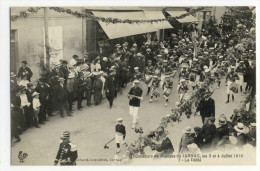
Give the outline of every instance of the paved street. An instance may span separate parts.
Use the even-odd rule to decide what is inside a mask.
[[[129,143],[137,139],[137,134],[131,129],[132,123],[132,119],[128,111],[129,110],[127,94],[130,88],[129,84],[126,89],[123,90],[123,94],[118,96],[114,101],[114,105],[112,109],[108,109],[108,101],[105,99],[100,106],[86,107],[86,101],[83,101],[83,111],[74,111],[74,117],[66,117],[62,119],[57,115],[51,118],[45,125],[41,125],[41,129],[31,128],[29,129],[21,135],[22,142],[12,145],[12,165],[52,165],[55,159],[59,145],[61,133],[66,130],[71,132],[71,141],[77,145],[78,153],[78,158],[82,161],[77,161],[77,165],[103,165],[115,164],[109,161],[115,157],[116,146],[114,142],[110,143],[107,150],[103,148],[105,143],[114,137],[116,118],[123,117],[127,132],[126,141]],[[171,112],[171,108],[179,98],[176,92],[177,78],[175,78],[173,91],[170,97],[170,104],[168,107],[164,107],[164,100],[161,96],[158,102],[148,103],[150,96],[145,96],[147,89],[144,89],[144,99],[141,104],[140,113],[140,124],[144,129],[144,133],[157,127],[161,117]],[[216,111],[216,118],[222,114],[226,114],[229,118],[235,108],[237,108],[245,96],[241,93],[235,94],[235,101],[225,105],[226,97],[226,87],[224,83],[224,79],[222,79],[221,89],[216,89],[212,97],[215,101]],[[182,129],[186,126],[202,126],[201,118],[198,116],[187,119],[185,114],[181,123],[176,123],[174,127],[169,127],[170,139],[171,139],[175,149],[175,153],[177,153],[178,146],[182,133]],[[29,156],[26,158],[24,163],[20,163],[17,156],[20,151],[26,152]],[[105,161],[101,162],[85,161],[87,159],[106,159],[110,162]],[[121,153],[122,156],[125,150],[123,149]],[[74,110],[76,107],[74,104]]]

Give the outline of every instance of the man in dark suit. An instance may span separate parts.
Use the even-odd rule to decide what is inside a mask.
[[[20,67],[17,77],[20,78],[21,78],[25,75],[27,75],[27,78],[30,83],[30,80],[33,74],[30,68],[28,67],[27,66],[28,62],[27,64],[27,61],[22,61],[21,64],[22,62],[22,67]]]
[[[106,78],[105,87],[106,96],[109,101],[109,103],[110,109],[111,109],[113,105],[113,101],[116,96],[117,96],[117,89],[116,85],[117,87],[115,76],[115,72],[117,72],[113,69],[108,70],[110,71],[110,72],[107,79]]]
[[[37,85],[35,89],[36,92],[40,93],[39,95],[39,99],[41,104],[39,114],[39,122],[40,124],[44,124],[44,121],[47,121],[46,115],[47,105],[48,100],[49,92],[50,91],[48,86],[44,83],[44,79],[40,78]]]
[[[28,106],[28,111],[26,116],[27,126],[30,127],[33,125],[33,105],[32,101],[33,103],[33,99],[32,95],[34,92],[33,84],[32,83],[28,83],[27,86],[26,94],[27,96],[28,101],[30,104],[29,108]],[[36,125],[38,126],[34,125],[38,128],[40,126]]]
[[[171,141],[164,131],[160,131],[159,134],[159,138],[162,139],[162,143],[160,144],[156,144],[156,146],[155,150],[159,152],[159,153],[156,154],[156,156],[159,156],[170,155],[174,152],[174,148]]]
[[[216,134],[216,127],[214,123],[215,121],[215,117],[210,117],[204,122],[207,122],[203,125],[201,133],[203,141],[201,149],[204,150],[209,150],[211,149],[213,140]]]
[[[207,95],[206,93],[205,98],[204,98],[199,102],[196,112],[200,112],[201,118],[202,118],[202,122],[204,125],[205,118],[208,117],[215,117],[215,103],[213,99],[212,99],[208,93]]]
[[[68,62],[66,60],[62,60],[61,63],[63,65],[60,66],[60,70],[63,75],[63,77],[65,80],[64,79],[64,84],[66,87],[66,83],[69,75],[69,70],[67,66]]]
[[[61,118],[64,118],[63,111],[64,107],[66,111],[68,116],[72,116],[70,112],[69,113],[68,101],[67,99],[68,95],[68,91],[64,85],[64,78],[59,78],[59,83],[56,87],[57,98],[58,102],[58,106],[60,113]]]

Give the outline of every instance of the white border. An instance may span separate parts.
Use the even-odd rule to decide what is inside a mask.
[[[0,142],[1,150],[0,163],[2,171],[11,170],[27,171],[34,170],[63,170],[61,171],[70,170],[105,170],[109,171],[122,170],[130,171],[135,170],[176,170],[180,171],[189,170],[211,171],[228,170],[243,171],[247,170],[253,171],[260,170],[259,163],[259,146],[260,148],[259,125],[257,128],[258,137],[257,138],[257,166],[198,166],[194,167],[190,166],[169,166],[165,167],[161,166],[156,167],[154,166],[122,166],[118,167],[112,166],[79,166],[71,168],[72,167],[49,167],[43,166],[33,167],[21,166],[23,167],[14,166],[10,166],[10,120],[9,95],[10,97],[9,77],[10,55],[9,51],[10,47],[9,41],[10,37],[10,20],[9,7],[28,6],[208,6],[256,6],[257,16],[256,14],[257,22],[257,59],[259,58],[259,44],[258,46],[259,38],[259,10],[260,0],[186,0],[94,0],[40,0],[42,1],[34,0],[0,0],[0,42],[1,40],[0,49],[0,71],[1,75],[0,80],[0,110],[1,134]],[[260,60],[257,60],[257,86],[259,83],[259,75],[258,73],[260,64]],[[257,107],[259,104],[259,88],[257,88]],[[257,123],[259,123],[259,113],[257,119]]]

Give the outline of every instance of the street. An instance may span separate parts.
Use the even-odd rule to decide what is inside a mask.
[[[71,142],[77,145],[78,155],[77,165],[110,165],[116,163],[111,159],[115,159],[116,150],[116,146],[114,141],[109,144],[110,149],[104,149],[104,144],[114,137],[115,131],[116,119],[119,117],[125,118],[123,123],[126,127],[126,141],[129,144],[137,139],[137,135],[132,128],[132,118],[129,114],[129,108],[127,94],[131,86],[129,83],[126,89],[124,89],[122,95],[119,93],[117,98],[114,101],[114,105],[112,109],[109,109],[107,99],[103,100],[101,105],[89,107],[86,106],[86,101],[83,101],[83,110],[81,111],[76,110],[76,102],[74,102],[74,108],[73,117],[60,118],[57,112],[54,117],[49,118],[49,121],[39,129],[35,128],[31,128],[25,131],[21,136],[21,142],[12,145],[11,151],[12,156],[11,157],[12,165],[53,165],[58,150],[60,137],[63,131],[71,131]],[[173,91],[170,96],[168,107],[164,107],[165,100],[163,98],[161,92],[161,96],[157,102],[149,103],[150,96],[146,96],[147,87],[143,88],[143,95],[144,99],[141,103],[140,114],[140,124],[143,128],[145,133],[149,130],[156,128],[161,118],[167,114],[171,113],[171,110],[175,103],[179,98],[176,91],[178,71],[174,79]],[[235,95],[235,101],[228,104],[226,104],[226,89],[224,77],[222,78],[221,88],[215,90],[215,91],[212,97],[215,101],[216,111],[216,125],[218,128],[218,118],[221,114],[225,114],[229,118],[232,114],[234,109],[239,107],[241,101],[243,101],[245,97],[241,92]],[[168,126],[169,136],[175,149],[175,153],[177,154],[179,142],[181,137],[183,128],[187,126],[202,126],[201,116],[191,116],[190,120],[186,118],[185,114],[183,114],[181,123],[175,123],[174,127]],[[24,161],[24,163],[20,163],[18,157],[19,150],[29,155]],[[124,145],[119,156],[124,155],[126,150]],[[103,161],[90,161],[95,159],[100,160],[105,160]],[[191,90],[190,85],[188,90]]]

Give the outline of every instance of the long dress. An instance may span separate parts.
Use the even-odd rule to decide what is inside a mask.
[[[93,86],[94,88],[94,98],[95,104],[100,104],[102,99],[102,95],[103,83],[101,80],[102,79],[98,79],[94,80]]]

